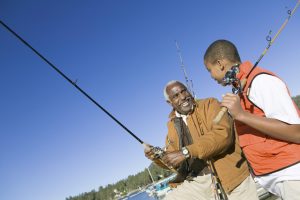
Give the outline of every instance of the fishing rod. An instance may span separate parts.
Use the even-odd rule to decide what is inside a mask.
[[[211,178],[213,187],[214,199],[217,200],[228,200],[226,193],[224,190],[217,174],[212,160],[207,160],[207,165],[211,173]],[[181,50],[178,44],[177,40],[175,40],[175,42],[176,46],[180,61],[180,65],[182,69],[185,78],[186,84],[186,85],[188,89],[194,98],[195,98],[195,94],[193,90],[193,84],[192,79],[189,79],[184,66],[183,59],[181,54]]]
[[[235,94],[241,93],[242,89],[245,85],[249,76],[259,63],[268,51],[279,35],[285,27],[290,19],[294,14],[296,10],[300,4],[300,0],[298,0],[297,4],[295,6],[292,11],[288,9],[288,16],[275,35],[272,39],[270,35],[270,31],[269,34],[266,38],[268,42],[268,44],[264,50],[251,69],[245,78],[240,81],[236,76],[239,72],[239,70],[238,65],[233,66],[228,72],[226,72],[225,76],[222,81],[227,85],[232,85],[232,92]],[[227,107],[222,107],[218,114],[217,115],[213,120],[214,125],[219,123],[219,122],[222,118],[224,114],[228,111]]]
[[[177,40],[175,40],[175,43],[177,51],[180,61],[180,66],[183,72],[186,83],[186,85],[188,89],[191,93],[194,98],[195,96],[195,94],[193,88],[193,84],[192,80],[188,78],[187,71],[186,73],[185,66],[183,60],[182,53],[181,55],[181,50],[178,44]]]
[[[153,152],[154,156],[155,159],[159,159],[164,165],[164,163],[162,160],[163,154],[164,156],[165,151],[159,147],[156,147],[150,146],[143,141],[130,130],[116,118],[102,106],[87,93],[80,87],[77,85],[76,81],[73,81],[58,68],[34,48],[19,35],[1,20],[0,19],[0,24],[7,30],[20,40],[20,41],[33,51],[33,52],[43,60],[53,69],[57,72],[65,79],[75,87],[75,88],[92,102],[105,113],[132,136],[135,139],[140,143],[142,144],[145,150],[150,150]],[[176,173],[178,172],[173,168],[165,164],[165,166],[169,168],[172,171]]]
[[[119,125],[129,133],[132,137],[136,139],[139,143],[144,144],[144,142],[130,130],[103,107],[95,100],[80,87],[77,85],[76,81],[73,81],[59,69],[34,48],[19,35],[14,31],[7,25],[1,20],[0,19],[0,24],[16,37],[24,44],[28,47],[38,56],[43,60],[49,65],[65,79],[70,83],[77,89],[86,97],[91,101],[99,108],[105,113]]]
[[[258,64],[267,52],[278,36],[282,31],[285,27],[288,22],[292,16],[293,15],[300,4],[300,0],[298,0],[297,4],[295,6],[292,11],[290,10],[287,11],[288,15],[288,16],[276,34],[273,39],[272,39],[269,34],[266,39],[266,40],[270,42],[268,44],[267,46],[254,65],[248,74],[247,73],[246,80],[252,72],[257,66]]]

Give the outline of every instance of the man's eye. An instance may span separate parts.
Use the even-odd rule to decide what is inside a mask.
[[[176,95],[173,95],[173,99],[177,98],[178,96],[178,94],[174,94]]]
[[[186,90],[182,90],[181,93],[184,94],[188,91],[185,89]]]

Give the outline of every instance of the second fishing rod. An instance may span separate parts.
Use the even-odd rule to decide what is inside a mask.
[[[272,45],[280,34],[287,24],[288,22],[294,14],[296,10],[299,6],[300,4],[300,0],[298,0],[295,6],[292,10],[288,10],[288,16],[285,20],[273,38],[272,39],[270,35],[268,35],[266,39],[268,42],[268,44],[251,69],[244,79],[240,80],[237,77],[237,76],[239,72],[239,65],[232,66],[232,67],[225,75],[225,76],[222,81],[224,85],[231,85],[232,87],[232,93],[235,94],[240,94],[246,84],[248,78],[253,71],[258,65],[259,63],[266,54]],[[226,107],[222,107],[221,111],[219,112],[215,118],[214,117],[213,123],[218,124],[220,120],[221,120],[223,116],[228,110]]]

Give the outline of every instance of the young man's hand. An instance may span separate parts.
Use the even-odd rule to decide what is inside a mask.
[[[245,112],[242,108],[240,104],[240,99],[239,95],[234,94],[230,93],[225,94],[227,95],[223,95],[223,98],[221,102],[221,105],[228,108],[228,111],[233,118],[237,120],[240,120],[242,117],[244,112]]]

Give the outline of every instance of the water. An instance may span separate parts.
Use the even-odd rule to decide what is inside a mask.
[[[155,200],[155,198],[151,197],[150,198],[146,192],[142,192],[138,194],[128,198],[128,200]]]

